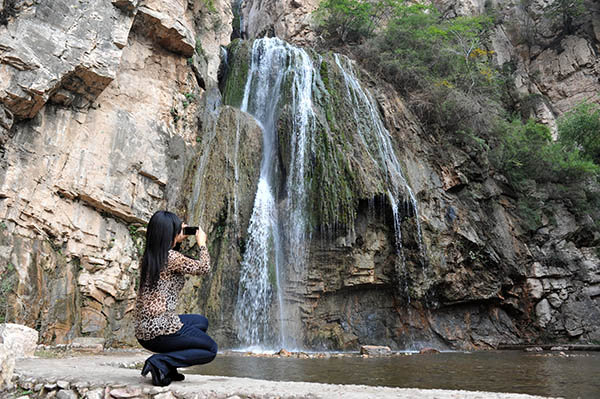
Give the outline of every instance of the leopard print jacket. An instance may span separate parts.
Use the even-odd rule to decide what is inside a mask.
[[[183,325],[175,311],[177,304],[178,295],[185,283],[185,274],[201,275],[207,273],[210,268],[210,260],[207,248],[201,245],[199,261],[189,258],[174,250],[169,250],[167,265],[160,273],[158,282],[152,287],[145,286],[140,291],[136,300],[136,307],[134,329],[136,338],[143,340],[149,340],[161,335],[175,334]]]

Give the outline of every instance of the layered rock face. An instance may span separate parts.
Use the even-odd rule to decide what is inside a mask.
[[[216,4],[210,12],[188,7],[188,1],[81,1],[3,2],[10,8],[6,25],[0,26],[1,76],[0,100],[2,111],[0,194],[0,255],[3,286],[2,313],[8,320],[36,327],[41,333],[41,341],[63,343],[78,335],[105,336],[113,344],[134,343],[131,320],[140,252],[143,248],[143,226],[156,209],[176,209],[187,160],[201,138],[196,114],[205,88],[215,85],[220,55],[218,51],[208,54],[202,52],[202,42],[207,47],[227,44],[231,30],[226,24],[218,29],[197,27],[196,21],[215,16],[226,21],[231,12],[228,3]],[[210,29],[212,33],[197,41],[195,35]]]

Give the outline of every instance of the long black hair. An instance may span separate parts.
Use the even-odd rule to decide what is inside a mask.
[[[167,263],[168,251],[172,248],[175,237],[181,232],[182,223],[178,216],[168,211],[157,211],[151,218],[147,226],[146,239],[146,244],[142,260],[139,290],[141,291],[146,284],[151,287],[158,281],[160,272]]]

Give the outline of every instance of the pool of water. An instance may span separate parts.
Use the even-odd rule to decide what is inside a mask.
[[[241,354],[227,354],[219,356],[211,363],[187,369],[187,373],[194,374],[230,376],[283,381],[302,381],[341,384],[356,384],[429,389],[451,389],[523,393],[547,396],[559,396],[567,398],[600,399],[600,352],[570,352],[565,356],[555,352],[529,353],[518,351],[485,351],[469,353],[454,352],[425,355],[405,355],[376,358],[364,358],[357,356],[309,359],[245,356]]]

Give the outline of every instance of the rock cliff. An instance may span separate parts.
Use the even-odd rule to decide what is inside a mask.
[[[11,320],[39,328],[42,341],[62,343],[80,335],[105,336],[114,344],[134,343],[131,321],[140,252],[143,248],[143,226],[155,210],[176,209],[186,164],[203,137],[197,126],[201,100],[208,88],[215,86],[220,57],[219,46],[229,42],[231,10],[228,3],[212,3],[210,11],[203,3],[175,1],[82,1],[75,4],[68,1],[4,1],[3,15],[8,17],[0,27],[1,75],[0,101],[2,109],[0,200],[1,228],[2,315]],[[206,25],[207,20],[218,20],[219,24]]]
[[[135,344],[131,320],[145,224],[154,211],[167,208],[178,212],[189,221],[206,227],[214,271],[206,278],[191,278],[185,286],[179,310],[205,312],[211,321],[211,330],[222,348],[238,344],[234,314],[247,233],[257,188],[262,150],[262,130],[254,118],[239,110],[249,67],[249,43],[235,42],[224,52],[232,33],[232,4],[224,1],[147,0],[79,1],[76,5],[64,0],[3,0],[0,21],[0,315],[37,329],[44,343],[63,343],[82,335],[106,337],[109,345]],[[348,71],[334,55],[309,52],[320,80],[314,89],[316,120],[322,134],[315,136],[310,161],[314,168],[309,193],[311,238],[307,245],[307,268],[301,282],[285,286],[287,298],[298,305],[303,328],[302,343],[311,348],[356,349],[358,344],[385,344],[395,348],[430,346],[469,348],[533,341],[596,342],[600,339],[600,238],[588,229],[593,220],[579,220],[549,192],[538,192],[539,199],[552,204],[552,211],[543,215],[541,228],[532,233],[525,230],[516,213],[517,202],[504,177],[494,172],[475,144],[445,148],[421,127],[394,89],[357,68],[357,80],[373,96],[374,112],[382,121],[419,210],[404,187],[399,211],[387,192],[390,182],[361,139],[356,106],[345,92]],[[496,10],[497,25],[491,43],[498,64],[512,68],[517,98],[530,98],[531,114],[549,125],[583,98],[598,101],[600,18],[597,2],[586,2],[590,10],[566,33],[541,12],[541,2],[440,1],[436,3],[447,17]],[[272,34],[302,46],[320,44],[310,14],[319,2],[245,1],[241,8],[242,29],[248,39]],[[284,103],[278,124],[278,173],[285,177],[292,152],[288,143],[293,119]],[[279,209],[285,209],[286,195],[283,185],[277,188]],[[402,236],[400,256],[396,237]]]

